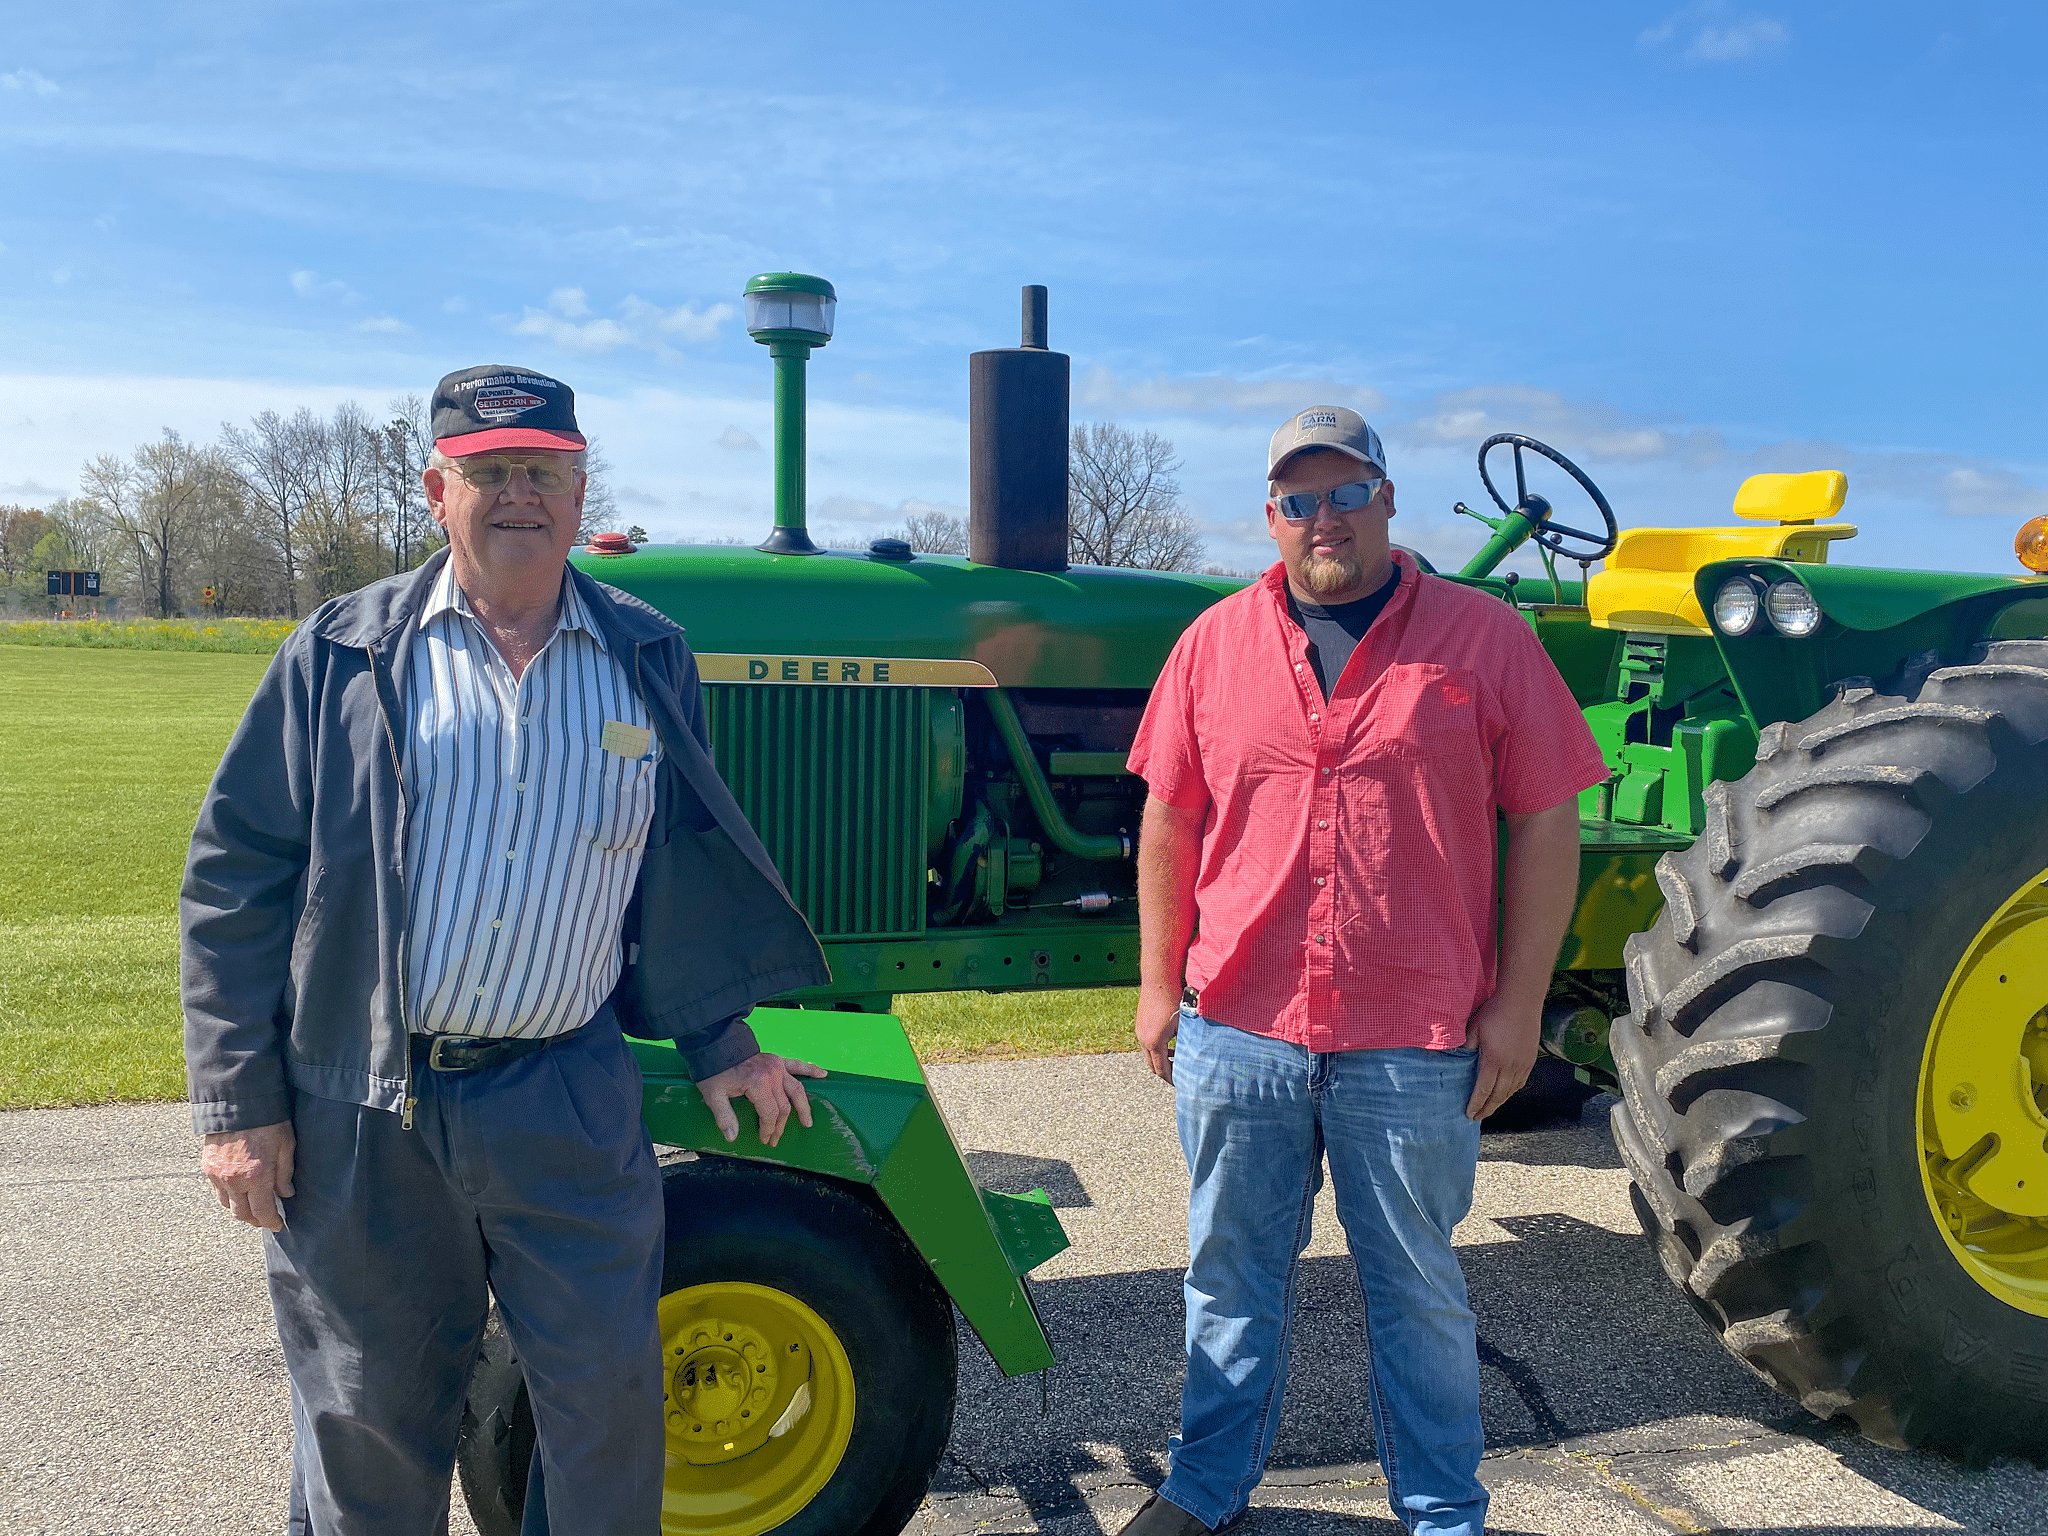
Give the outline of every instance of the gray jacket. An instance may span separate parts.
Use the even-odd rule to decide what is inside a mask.
[[[286,639],[258,688],[203,801],[180,896],[181,970],[188,1086],[198,1132],[245,1129],[289,1118],[292,1090],[396,1112],[409,1095],[410,1060],[404,991],[408,901],[405,883],[406,813],[397,745],[405,725],[398,679],[445,550],[419,569],[326,603]],[[662,741],[653,824],[623,932],[628,962],[611,1002],[629,1034],[674,1040],[698,1081],[753,1055],[758,1047],[742,1016],[763,998],[830,979],[822,952],[711,760],[696,662],[675,625],[646,603],[571,569],[571,578],[614,655],[623,658]]]

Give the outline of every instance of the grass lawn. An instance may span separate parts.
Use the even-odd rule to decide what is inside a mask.
[[[0,992],[0,1107],[183,1097],[183,1078],[176,982],[175,899],[199,798],[268,660],[262,655],[8,645],[0,645]]]
[[[177,986],[175,899],[199,799],[268,660],[263,654],[108,644],[17,644],[0,634],[0,1051],[0,1109],[184,1096]],[[1132,1049],[1130,991],[1118,990],[992,995],[976,993],[903,996],[897,1005],[922,1058],[939,1061]],[[221,637],[194,634],[187,644],[207,645]],[[80,632],[92,625],[36,626]]]

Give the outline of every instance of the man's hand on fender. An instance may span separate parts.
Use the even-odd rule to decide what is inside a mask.
[[[1477,1080],[1465,1114],[1472,1120],[1483,1120],[1521,1088],[1533,1068],[1540,1042],[1541,1000],[1531,1003],[1509,998],[1498,992],[1471,1016],[1466,1043],[1479,1048]]]
[[[221,1205],[241,1221],[275,1233],[286,1226],[278,1199],[292,1197],[295,1137],[290,1121],[237,1131],[209,1133],[202,1139],[201,1166]]]
[[[1153,1073],[1170,1086],[1173,1082],[1172,1046],[1177,1036],[1179,1012],[1179,997],[1166,995],[1154,996],[1141,988],[1134,1026],[1136,1037],[1145,1053],[1148,1064]]]
[[[813,1124],[808,1098],[800,1079],[827,1077],[827,1071],[820,1066],[763,1052],[696,1084],[721,1133],[728,1142],[736,1141],[740,1124],[731,1100],[742,1096],[753,1104],[759,1121],[759,1140],[764,1147],[776,1146],[793,1110],[800,1124],[808,1129]]]

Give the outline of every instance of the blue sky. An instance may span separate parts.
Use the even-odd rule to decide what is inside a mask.
[[[1019,285],[1049,285],[1053,345],[1074,357],[1075,416],[1158,430],[1179,447],[1188,502],[1224,563],[1262,564],[1263,440],[1290,409],[1327,400],[1359,406],[1385,432],[1407,541],[1455,560],[1480,532],[1448,509],[1480,498],[1471,451],[1490,430],[1529,430],[1576,458],[1607,490],[1625,524],[1725,522],[1735,485],[1756,469],[1844,468],[1859,537],[1837,559],[2008,571],[2016,525],[2048,507],[2047,199],[2048,9],[2037,4],[1095,5],[680,5],[84,4],[14,9],[0,55],[0,497],[42,502],[73,489],[84,456],[128,449],[168,425],[203,437],[264,407],[384,401],[474,362],[520,363],[568,378],[614,466],[624,512],[662,538],[759,533],[769,521],[769,361],[738,324],[738,290],[754,271],[808,269],[839,286],[839,335],[812,363],[812,522],[839,543],[865,539],[918,505],[958,509],[966,496],[966,352],[1015,343]]]

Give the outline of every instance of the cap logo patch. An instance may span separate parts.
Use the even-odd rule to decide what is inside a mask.
[[[513,386],[497,385],[478,389],[475,394],[473,408],[478,416],[487,421],[505,420],[546,404],[544,399]]]
[[[1297,435],[1301,436],[1322,428],[1334,428],[1338,425],[1335,411],[1309,411],[1301,414],[1297,419]]]

